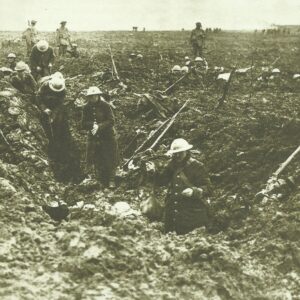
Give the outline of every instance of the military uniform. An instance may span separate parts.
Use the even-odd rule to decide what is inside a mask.
[[[163,173],[156,177],[159,185],[164,184],[169,184],[168,192],[166,197],[164,217],[165,231],[168,232],[174,231],[178,234],[184,234],[189,232],[196,228],[207,225],[209,217],[206,198],[211,191],[211,183],[206,170],[203,164],[195,159],[191,158],[189,154],[183,161],[184,162],[176,163],[173,159],[169,164]],[[184,196],[180,193],[187,188],[192,188],[193,193],[191,197]],[[203,194],[200,192],[199,187],[203,190]]]
[[[16,62],[14,60],[13,62],[9,62],[7,66],[9,68],[14,71],[16,66]]]
[[[65,27],[61,27],[57,29],[56,33],[57,37],[57,44],[59,48],[59,55],[63,55],[62,56],[66,55],[68,45],[70,44],[70,35],[69,30]]]
[[[54,172],[58,180],[65,181],[81,181],[81,176],[79,152],[72,139],[68,123],[66,106],[64,105],[64,101],[66,93],[65,90],[58,92],[53,92],[49,86],[49,81],[46,81],[41,87],[37,95],[37,99],[38,105],[42,112],[41,121],[46,134],[49,140],[48,153],[50,159],[52,160]],[[49,116],[44,112],[46,108],[51,110],[51,114]]]
[[[49,64],[53,64],[55,56],[54,57],[54,52],[52,47],[50,47],[44,52],[39,51],[36,45],[32,48],[32,51],[30,57],[30,65],[34,78],[37,80],[40,75],[42,77],[50,75],[50,69]],[[39,72],[36,67],[40,67],[41,69]]]
[[[115,129],[114,128],[114,115],[109,104],[100,98],[96,104],[89,103],[83,108],[82,123],[82,128],[88,130],[86,156],[86,161],[87,167],[90,171],[91,166],[94,166],[97,175],[105,187],[108,186],[110,182],[114,181],[115,174],[119,159],[119,155]],[[91,131],[95,122],[99,125],[97,133],[92,135]]]
[[[31,51],[34,45],[36,44],[37,40],[37,36],[38,34],[36,28],[33,26],[31,26],[27,28],[23,34],[23,38],[25,39],[26,43],[27,51],[27,55],[30,56]]]
[[[190,39],[193,49],[193,53],[195,57],[200,56],[200,58],[203,54],[203,50],[205,34],[204,30],[201,28],[196,28],[192,30]]]
[[[26,72],[23,79],[20,78],[16,75],[12,76],[11,80],[10,81],[14,88],[15,88],[24,94],[35,94],[37,87],[36,81],[35,80],[32,75]]]

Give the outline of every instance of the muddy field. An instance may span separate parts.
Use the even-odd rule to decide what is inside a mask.
[[[265,187],[268,179],[283,161],[300,145],[300,81],[293,79],[293,74],[300,73],[300,36],[272,37],[249,33],[221,33],[209,35],[206,43],[205,56],[210,68],[202,84],[193,75],[180,83],[164,101],[170,104],[169,117],[189,98],[189,103],[159,145],[157,153],[164,153],[174,138],[184,137],[195,146],[194,156],[205,163],[210,173],[215,195],[211,199],[212,225],[207,232],[203,227],[184,236],[162,233],[162,223],[150,221],[140,213],[139,205],[148,192],[147,181],[139,182],[140,173],[118,172],[118,188],[114,191],[100,190],[96,184],[74,184],[58,181],[46,155],[47,140],[38,120],[39,113],[26,96],[17,93],[2,79],[0,83],[0,125],[9,146],[1,140],[0,161],[0,298],[5,300],[22,299],[89,299],[93,300],[124,299],[244,299],[285,300],[300,299],[300,193],[297,186],[276,191],[269,200],[254,196]],[[139,146],[161,118],[137,110],[138,94],[150,93],[154,90],[164,90],[170,82],[169,70],[176,64],[184,65],[184,56],[191,55],[188,42],[189,32],[139,32],[135,34],[128,32],[89,33],[72,33],[82,55],[79,60],[71,58],[57,59],[52,72],[60,70],[66,78],[68,108],[72,134],[80,150],[83,165],[85,146],[85,133],[79,126],[82,107],[76,106],[76,99],[81,97],[79,93],[93,84],[108,93],[115,108],[117,133],[123,164],[132,152],[127,146],[138,128],[146,132],[136,141]],[[225,83],[215,81],[218,74],[213,67],[224,67],[224,72],[250,66],[254,68],[245,74],[234,74],[225,104],[216,110]],[[68,221],[54,222],[41,208],[41,204],[64,200],[72,209]],[[108,43],[112,49],[121,81],[128,87],[125,91],[114,81],[101,77],[100,72],[111,67]],[[1,66],[9,52],[14,52],[25,61],[25,46],[1,47]],[[280,75],[265,83],[258,80],[265,66],[280,69]],[[299,159],[297,156],[280,176],[284,179],[298,173]],[[120,215],[112,206],[119,201],[126,201],[133,208],[127,215]],[[143,60],[128,60],[131,52],[143,54]],[[1,33],[2,41],[18,34]],[[20,109],[18,114],[10,114],[12,106]],[[54,35],[44,32],[45,37],[52,41]],[[158,196],[162,201],[165,190],[159,190]],[[161,166],[168,159],[161,159]]]

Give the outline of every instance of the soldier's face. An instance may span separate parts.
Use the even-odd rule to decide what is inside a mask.
[[[93,104],[97,102],[99,97],[99,95],[92,95],[88,96],[88,98],[89,102]]]
[[[17,74],[20,79],[23,79],[24,77],[25,72],[23,70],[21,71],[17,71]]]
[[[8,62],[11,63],[15,61],[15,58],[8,58]]]
[[[183,161],[186,157],[187,153],[186,151],[181,151],[183,152],[174,153],[173,156],[173,160],[179,163],[179,162]]]

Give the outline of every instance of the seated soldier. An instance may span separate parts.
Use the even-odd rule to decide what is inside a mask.
[[[16,64],[16,55],[13,53],[9,53],[7,57],[7,67],[11,69],[11,70],[15,70]]]
[[[32,75],[28,72],[28,65],[21,61],[16,64],[16,65],[15,69],[17,73],[11,77],[10,81],[13,87],[20,91],[21,93],[34,95],[37,89],[37,85],[35,80]]]

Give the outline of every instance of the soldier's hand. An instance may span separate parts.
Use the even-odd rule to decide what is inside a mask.
[[[37,69],[37,71],[41,71],[41,68],[39,66],[35,69]]]
[[[181,194],[183,195],[181,196],[190,197],[193,195],[193,189],[191,188],[185,188],[187,189],[183,190]]]
[[[52,67],[52,63],[49,63],[48,67]]]
[[[95,135],[97,133],[99,126],[98,124],[94,123],[93,128],[91,131],[92,134]]]
[[[44,112],[45,113],[48,115],[50,115],[52,111],[49,109],[45,109]]]
[[[149,161],[145,163],[145,167],[147,172],[151,174],[154,174],[156,169],[155,166],[156,165],[152,162],[149,162]]]

